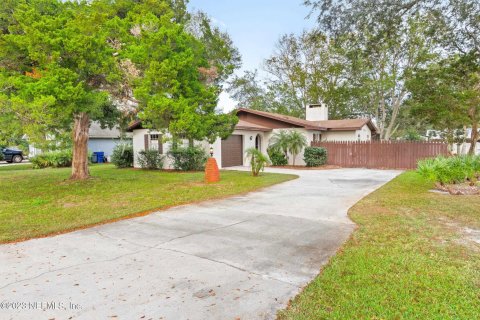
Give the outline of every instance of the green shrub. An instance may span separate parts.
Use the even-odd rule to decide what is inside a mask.
[[[266,165],[270,163],[268,157],[255,148],[250,148],[245,151],[246,155],[250,157],[250,163],[251,169],[253,176],[258,176],[260,171],[263,171],[265,166]]]
[[[327,160],[327,151],[325,148],[321,147],[305,147],[304,152],[304,160],[306,164],[307,167],[315,167],[320,166],[325,164]]]
[[[189,147],[181,147],[177,146],[169,151],[168,155],[172,160],[174,169],[178,170],[187,171],[199,171],[204,170],[205,166],[208,156],[206,152],[203,148],[199,146]]]
[[[139,164],[141,168],[146,169],[162,169],[163,165],[164,157],[160,154],[158,150],[141,150],[137,158]]]
[[[277,166],[284,166],[288,164],[288,161],[284,154],[279,150],[275,148],[268,148],[267,151],[269,157],[271,161],[272,165]]]
[[[116,145],[113,151],[111,161],[116,167],[121,168],[133,167],[134,157],[133,147],[131,143],[121,143]]]
[[[68,167],[72,165],[72,159],[73,155],[71,149],[66,149],[64,150],[60,150],[45,152],[36,156],[31,158],[30,160],[33,165],[33,168],[39,169],[40,168],[54,167],[55,168],[64,167]]]
[[[480,178],[480,156],[473,156],[467,155],[465,156],[458,156],[446,158],[445,157],[441,157],[426,159],[419,161],[417,167],[417,172],[429,180],[435,182],[442,184],[452,184],[461,183],[467,181],[474,183]]]

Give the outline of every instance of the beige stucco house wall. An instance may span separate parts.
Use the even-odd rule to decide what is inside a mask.
[[[235,162],[248,167],[249,160],[244,151],[256,147],[256,141],[260,142],[257,148],[265,155],[271,139],[274,134],[282,130],[294,130],[303,134],[306,138],[308,147],[314,141],[318,141],[319,137],[324,141],[371,141],[373,124],[367,119],[328,120],[328,108],[322,104],[307,106],[306,119],[302,119],[278,114],[241,108],[236,112],[240,120],[232,134],[242,136],[242,142],[237,139],[234,150],[239,152],[226,153],[226,157],[230,154],[235,154]],[[149,148],[158,148],[158,142],[162,145],[162,152],[165,157],[164,168],[172,168],[172,161],[166,156],[172,145],[169,133],[141,128],[141,124],[138,122],[132,126],[134,157],[134,166],[139,168],[138,159],[139,152],[145,149],[145,136],[153,138],[148,141]],[[196,141],[195,144],[203,147],[208,154],[211,147],[218,166],[222,167],[222,140],[218,138],[212,145],[205,141]],[[295,158],[295,165],[304,165],[303,150]],[[293,164],[293,155],[289,154],[289,164]],[[188,146],[188,141],[184,140],[184,145]],[[225,158],[225,164],[231,161]],[[157,134],[161,139],[155,140]],[[244,155],[241,160],[240,151]]]
[[[322,134],[322,141],[370,141],[372,137],[372,133],[368,125],[364,125],[360,130],[332,131],[327,131]]]

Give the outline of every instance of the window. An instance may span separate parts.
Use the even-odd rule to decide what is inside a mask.
[[[147,136],[146,137],[146,138],[149,137],[149,140],[146,145],[146,151],[147,149],[152,150],[157,150],[160,152],[158,153],[163,153],[163,148],[162,135],[160,134],[151,134]]]
[[[256,138],[255,139],[255,149],[260,150],[261,150],[261,139],[260,135],[257,134]]]
[[[314,133],[313,136],[313,142],[321,142],[322,135],[320,134],[322,133]]]

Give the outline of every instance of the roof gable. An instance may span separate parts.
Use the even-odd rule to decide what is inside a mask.
[[[371,120],[367,118],[333,120],[315,121],[311,121],[281,114],[262,111],[245,108],[240,108],[235,111],[239,121],[234,129],[244,130],[269,131],[276,128],[304,128],[309,130],[328,131],[344,131],[359,130],[366,124],[373,133],[377,133],[377,129]],[[137,120],[130,124],[127,131],[131,131],[142,128],[141,120]]]
[[[237,116],[241,119],[243,119],[246,121],[252,122],[272,128],[283,128],[302,127],[307,129],[320,130],[326,130],[314,122],[286,115],[268,112],[250,109],[245,108],[241,108],[236,111]],[[272,120],[273,121],[259,121],[259,117]],[[248,115],[254,115],[258,117],[248,117]]]
[[[361,129],[364,125],[368,126],[372,132],[376,132],[377,130],[371,119],[363,118],[356,119],[351,119],[333,120],[315,121],[318,125],[327,128],[327,130],[336,131],[342,131],[357,130]]]

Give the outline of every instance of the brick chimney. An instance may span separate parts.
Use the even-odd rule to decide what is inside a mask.
[[[328,108],[325,104],[321,103],[317,103],[319,104],[311,104],[307,105],[306,110],[306,120],[311,121],[317,121],[328,120]]]

